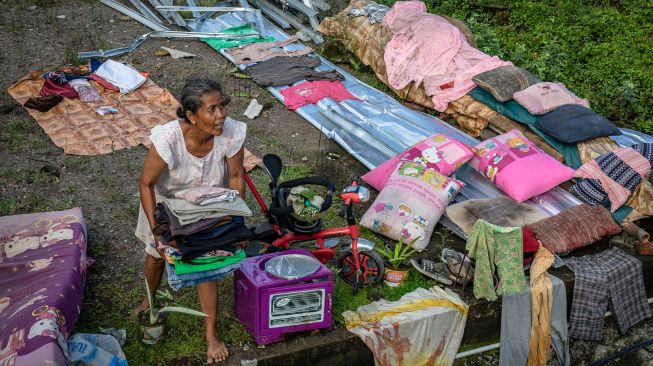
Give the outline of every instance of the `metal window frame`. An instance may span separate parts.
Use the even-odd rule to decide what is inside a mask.
[[[177,14],[182,11],[188,11],[200,13],[204,11],[204,14],[210,13],[209,17],[219,12],[229,13],[232,12],[254,13],[254,21],[246,15],[247,22],[253,25],[259,35],[265,34],[264,24],[261,10],[253,8],[248,6],[234,7],[210,6],[156,6],[157,11],[163,11],[167,13],[173,13]],[[202,14],[198,18],[205,19]],[[249,5],[245,1],[244,5]],[[240,5],[243,5],[242,1]],[[197,17],[193,20],[197,20]]]
[[[266,0],[255,0],[256,6],[273,20],[281,19],[298,30],[300,33],[300,38],[312,40],[316,45],[324,42],[324,38],[318,33],[310,29],[303,24],[295,17],[284,12]],[[302,32],[304,36],[301,36]]]
[[[157,17],[155,13],[146,6],[142,1],[138,0],[129,0],[132,5],[139,10],[142,15],[151,20],[162,24],[162,23],[161,19]]]
[[[135,39],[131,45],[110,50],[105,51],[101,50],[97,51],[86,51],[78,52],[78,58],[111,57],[118,56],[132,51],[139,47],[146,39],[151,38],[220,38],[231,39],[236,38],[258,36],[258,33],[253,33],[238,35],[221,33],[199,32],[175,31],[157,31],[144,34]]]
[[[156,31],[168,31],[169,29],[162,24],[142,15],[139,13],[121,4],[114,0],[99,0],[102,4],[106,5],[119,12],[127,16],[128,16],[142,24]]]

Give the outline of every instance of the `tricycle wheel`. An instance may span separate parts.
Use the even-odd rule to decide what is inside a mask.
[[[357,280],[357,275],[355,265],[355,259],[353,253],[349,251],[344,251],[337,261],[338,266],[341,270],[341,274],[344,280],[351,284],[355,284],[358,288],[363,285],[371,284],[380,282],[383,278],[384,274],[384,262],[380,255],[374,251],[363,251],[358,253],[358,256],[361,272],[360,276]]]

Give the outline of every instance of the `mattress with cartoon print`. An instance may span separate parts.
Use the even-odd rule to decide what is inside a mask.
[[[80,208],[63,211],[0,217],[0,365],[20,366],[25,365],[66,365],[67,339],[81,311],[88,260],[86,253],[87,243],[87,230]]]

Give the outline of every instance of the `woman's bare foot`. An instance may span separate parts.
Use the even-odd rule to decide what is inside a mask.
[[[216,337],[207,337],[207,363],[212,364],[224,361],[229,356],[229,352],[225,344]]]

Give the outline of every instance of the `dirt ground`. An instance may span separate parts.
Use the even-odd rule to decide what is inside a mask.
[[[0,55],[0,68],[3,72],[0,85],[0,215],[64,209],[77,206],[82,208],[89,231],[89,254],[98,262],[88,271],[87,290],[77,331],[97,333],[100,327],[128,327],[128,340],[125,353],[140,356],[129,360],[133,364],[181,364],[201,364],[202,354],[192,354],[203,349],[200,322],[196,320],[179,320],[183,332],[171,333],[170,340],[182,340],[188,344],[170,351],[163,347],[155,350],[143,348],[138,341],[137,327],[126,320],[129,310],[137,304],[143,292],[142,266],[143,256],[142,245],[133,235],[138,212],[138,174],[147,149],[141,146],[100,156],[72,156],[63,154],[29,115],[5,92],[9,86],[32,70],[53,70],[62,65],[82,63],[76,56],[78,51],[114,48],[130,44],[136,37],[148,32],[146,28],[94,0],[2,0],[0,4],[0,36],[4,41],[4,49]],[[252,84],[252,93],[261,103],[272,106],[253,121],[241,116],[250,99],[234,97],[229,109],[231,117],[248,123],[247,148],[259,156],[274,152],[300,171],[316,171],[329,176],[341,189],[352,176],[366,172],[364,167],[346,155],[337,146],[320,138],[320,133],[295,113],[291,112],[264,90]],[[149,73],[154,82],[178,95],[186,78],[200,76],[207,76],[222,80],[228,93],[236,87],[236,80],[226,75],[232,65],[204,43],[193,40],[150,39],[135,51],[117,58]],[[238,325],[234,326],[230,283],[222,286],[221,325],[225,325],[225,339],[234,353],[249,348],[248,337]],[[594,344],[574,343],[574,352],[598,356],[634,343],[612,342],[620,337],[613,331],[609,339],[597,348]],[[162,45],[195,54],[195,59],[174,59],[153,55]],[[334,163],[317,164],[318,158],[330,150],[339,151],[343,158]],[[182,293],[182,304],[198,308],[192,289]],[[496,354],[479,357],[477,363],[471,358],[468,364],[493,364],[497,359]],[[637,334],[652,334],[653,326],[650,321],[638,326]],[[641,364],[653,364],[652,358],[643,356]],[[588,356],[576,360],[590,360],[596,358]]]

